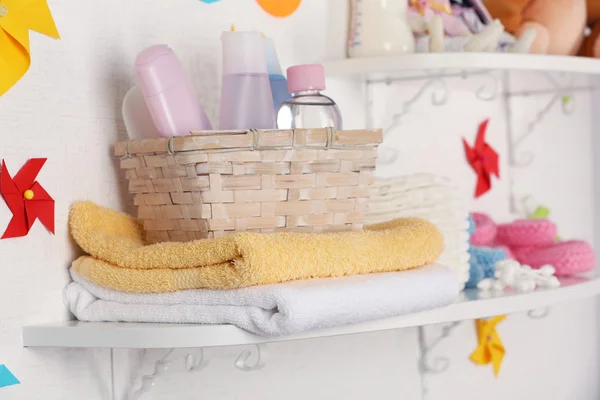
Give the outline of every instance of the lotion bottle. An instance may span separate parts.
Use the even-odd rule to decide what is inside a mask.
[[[200,104],[190,81],[186,75],[179,60],[173,51],[166,45],[156,45],[142,51],[136,59],[135,70],[137,80],[142,92],[148,109],[160,136],[165,137],[187,135],[193,130],[211,130],[212,126]]]

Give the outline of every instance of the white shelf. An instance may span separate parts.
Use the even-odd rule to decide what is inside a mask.
[[[411,327],[438,323],[487,317],[502,314],[507,314],[541,308],[600,294],[600,278],[571,278],[563,280],[561,288],[522,294],[506,293],[492,299],[479,299],[476,291],[467,290],[458,302],[447,307],[393,318],[281,337],[263,337],[254,335],[231,325],[191,325],[127,323],[91,323],[72,321],[41,325],[25,326],[23,332],[23,341],[25,347],[105,348],[177,348],[222,346],[252,344],[295,340],[334,336]]]
[[[407,71],[442,70],[510,70],[555,71],[588,74],[600,74],[600,60],[591,58],[579,57],[501,53],[425,53],[421,54],[410,54],[399,56],[375,58],[359,58],[328,62],[324,63],[327,76],[332,78],[347,77],[358,75],[368,75]]]

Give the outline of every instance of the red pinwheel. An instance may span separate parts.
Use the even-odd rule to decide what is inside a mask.
[[[465,153],[467,160],[477,175],[477,183],[475,191],[475,198],[479,197],[491,189],[491,175],[495,175],[499,179],[499,155],[489,144],[485,142],[485,135],[489,119],[480,124],[474,147],[470,147],[466,140],[463,138]]]
[[[12,218],[1,239],[26,236],[29,232],[36,219],[38,219],[50,232],[54,233],[54,201],[39,183],[35,180],[37,176],[47,159],[43,158],[35,158],[28,161],[15,176],[13,180],[10,175],[3,160],[0,175],[0,191],[13,215]]]

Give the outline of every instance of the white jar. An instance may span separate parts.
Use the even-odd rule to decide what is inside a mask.
[[[350,30],[349,34],[348,53],[350,58],[365,57],[373,57],[411,53],[415,51],[415,41],[412,31],[409,26],[407,16],[408,0],[351,0]]]

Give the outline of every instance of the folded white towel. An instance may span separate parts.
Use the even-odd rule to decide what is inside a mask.
[[[71,271],[74,282],[67,286],[64,293],[65,304],[79,320],[88,321],[231,324],[260,335],[276,336],[402,315],[448,305],[455,301],[460,289],[456,275],[448,268],[438,265],[429,265],[409,271],[296,281],[270,285],[231,290],[190,290],[160,294],[136,294],[119,292],[97,286]]]

